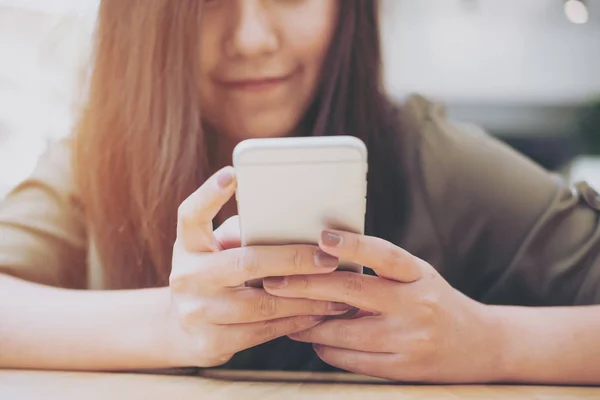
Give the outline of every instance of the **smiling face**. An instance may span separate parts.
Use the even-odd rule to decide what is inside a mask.
[[[289,135],[296,127],[311,104],[320,81],[322,65],[331,44],[338,18],[338,0],[205,0],[202,13],[200,61],[200,94],[204,119],[220,133],[236,139],[255,137],[272,137]]]

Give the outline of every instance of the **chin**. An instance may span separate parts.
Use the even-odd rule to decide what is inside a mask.
[[[269,138],[289,136],[295,131],[300,118],[284,118],[280,115],[275,116],[267,116],[260,118],[255,117],[246,119],[240,119],[236,126],[227,127],[225,131],[231,133],[228,135],[238,139],[259,138]]]

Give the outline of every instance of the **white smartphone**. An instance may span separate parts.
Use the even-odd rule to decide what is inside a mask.
[[[242,142],[234,149],[233,158],[238,184],[236,195],[243,246],[299,244],[317,244],[322,232],[327,229],[335,229],[364,235],[365,224],[368,164],[366,146],[360,139],[348,136],[251,139]],[[340,260],[340,269],[361,273],[364,267],[345,260]]]

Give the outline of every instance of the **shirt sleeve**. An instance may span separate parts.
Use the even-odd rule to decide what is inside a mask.
[[[454,286],[475,299],[492,304],[510,304],[540,306],[600,304],[600,196],[589,186],[583,183],[573,188],[567,186],[563,180],[479,129],[450,122],[442,106],[420,99],[419,142],[415,168],[419,175],[419,188],[444,255],[440,270]]]
[[[86,284],[86,239],[85,226],[80,205],[72,189],[70,150],[68,142],[64,141],[53,145],[40,159],[32,175],[19,185],[0,202],[0,272],[33,282],[59,287],[72,288],[84,288]]]

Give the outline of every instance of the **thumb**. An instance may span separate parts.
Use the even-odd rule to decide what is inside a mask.
[[[235,173],[232,167],[228,167],[221,170],[210,178],[195,192],[188,197],[180,206],[178,212],[178,239],[184,246],[187,251],[197,253],[214,251],[218,250],[218,245],[213,235],[213,226],[212,221],[221,209],[229,200],[233,195],[236,189]]]

